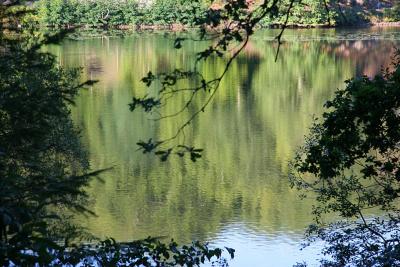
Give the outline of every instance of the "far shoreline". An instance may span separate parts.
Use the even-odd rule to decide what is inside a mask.
[[[120,30],[134,30],[141,31],[166,30],[179,32],[181,31],[185,31],[193,29],[198,29],[198,27],[191,27],[186,25],[175,23],[177,24],[161,25],[149,25],[145,24],[141,25],[113,25],[95,26],[93,27],[85,25],[66,25],[59,27],[49,25],[43,27],[47,28],[60,29],[98,29],[111,30],[115,29]],[[355,28],[392,27],[400,27],[400,20],[395,22],[375,22],[359,24],[345,25],[338,25],[316,24],[309,25],[305,24],[290,24],[284,27],[290,29],[310,29],[323,28],[330,29],[351,28]],[[264,26],[262,24],[258,29],[282,29],[284,25],[280,24],[273,24]]]
[[[150,31],[161,31],[182,32],[199,29],[199,27],[192,27],[184,24],[174,23],[175,24],[163,25],[152,25],[148,24],[134,25],[101,25],[97,26],[83,25],[65,25],[61,26],[49,25],[36,25],[37,29],[72,30],[108,30],[132,30],[140,32]],[[373,22],[356,24],[346,25],[338,25],[316,24],[290,24],[285,26],[286,29],[335,29],[358,28],[379,28],[400,27],[400,20],[395,22]],[[269,25],[260,25],[257,29],[282,29],[284,25],[280,24],[273,24]],[[21,29],[25,28],[25,25],[17,24],[19,25],[3,25],[2,29],[9,30],[14,30]]]

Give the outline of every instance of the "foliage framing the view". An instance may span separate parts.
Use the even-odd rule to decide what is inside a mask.
[[[388,235],[397,234],[393,231],[385,232],[389,227],[379,228],[386,223],[377,220],[375,224],[366,220],[361,212],[363,208],[368,208],[371,203],[378,206],[386,211],[396,211],[392,203],[397,197],[397,188],[390,183],[376,184],[384,189],[378,197],[363,188],[370,188],[370,184],[356,183],[353,174],[347,177],[344,175],[338,184],[341,188],[335,192],[335,188],[330,186],[328,190],[316,190],[324,194],[319,200],[323,202],[334,199],[327,207],[322,207],[315,210],[316,215],[331,211],[340,212],[343,217],[358,217],[362,223],[354,228],[345,227],[341,224],[337,224],[336,231],[331,232],[318,231],[320,237],[334,245],[325,250],[328,254],[332,254],[339,265],[348,264],[368,265],[379,264],[396,264],[398,247],[396,235],[388,240]],[[214,41],[213,45],[198,54],[198,58],[196,64],[202,60],[218,57],[223,58],[226,53],[232,53],[226,59],[226,69],[216,79],[206,80],[194,67],[194,71],[177,70],[172,73],[150,74],[142,80],[149,86],[154,82],[160,82],[162,90],[158,93],[170,92],[173,94],[181,92],[171,89],[182,79],[188,79],[198,85],[187,89],[197,94],[200,90],[209,94],[204,106],[200,109],[178,130],[177,135],[188,125],[195,116],[204,110],[212,99],[220,83],[232,61],[246,45],[255,25],[268,16],[272,17],[280,17],[276,2],[272,2],[249,13],[249,5],[244,1],[231,1],[221,10],[209,10],[206,19],[197,22],[204,26],[201,30],[201,39]],[[389,164],[394,158],[385,154],[388,148],[383,147],[378,159],[383,156],[388,156],[388,161],[380,161],[366,157],[365,162],[358,163],[360,169],[364,170],[362,174],[365,179],[380,177],[384,172],[383,178],[392,174],[397,180],[395,173],[397,169]],[[156,154],[160,155],[163,160],[173,153],[182,156],[186,153],[198,153],[193,159],[197,159],[201,150],[182,145],[177,146],[166,150],[156,150]],[[146,111],[152,111],[154,107],[161,105],[162,101],[154,97],[134,98],[131,106],[132,111],[139,106],[143,107]],[[391,73],[387,72],[380,79],[376,78],[371,85],[369,79],[362,80],[367,88],[377,87],[397,81],[396,72]],[[350,167],[353,159],[342,158],[341,150],[336,156],[336,146],[342,143],[335,143],[331,146],[334,156],[330,159],[343,160],[344,164],[335,166],[341,171]],[[153,141],[151,138],[148,142],[138,142],[145,152],[151,152],[170,140]],[[363,155],[358,153],[368,153],[370,149],[380,145],[388,146],[391,150],[390,144],[380,143],[373,139],[369,146],[361,145],[361,149],[356,149],[356,160]],[[330,174],[323,185],[331,183],[338,173],[330,172],[323,165],[324,175]],[[396,226],[396,213],[391,213],[386,226]],[[289,15],[294,6],[294,0],[287,5],[287,16],[284,20],[284,26],[289,20]],[[318,172],[323,169],[303,169],[299,168],[300,172]],[[175,48],[180,48],[183,39],[176,39]],[[364,232],[373,233],[373,238],[365,238]],[[361,240],[365,246],[354,245],[356,240]],[[358,205],[352,205],[352,198],[359,199]],[[390,122],[397,122],[396,116],[389,116]],[[342,103],[336,104],[332,102],[329,106],[338,108]],[[338,264],[326,261],[322,263],[328,266]],[[304,188],[307,184],[300,181],[297,185]],[[113,241],[107,241],[106,246],[113,246]],[[345,131],[345,137],[355,138]],[[325,149],[321,154],[317,148],[317,153],[325,157]],[[392,138],[396,138],[398,133],[394,132]],[[325,164],[328,162],[321,161],[317,165]],[[379,172],[370,171],[375,167]],[[397,95],[388,95],[395,99]],[[363,117],[363,123],[369,119]],[[328,163],[337,164],[336,160]],[[282,35],[278,35],[279,42]],[[233,43],[239,47],[232,47]],[[366,195],[359,196],[360,192]],[[347,242],[348,246],[342,247]],[[210,29],[216,30],[210,33]],[[351,84],[357,84],[354,80]],[[346,100],[354,100],[352,97]],[[346,112],[340,115],[348,115]],[[350,240],[350,234],[354,234]],[[49,250],[45,250],[48,256]],[[390,163],[395,165],[396,161]],[[187,87],[181,90],[186,91]]]
[[[81,146],[78,132],[75,128],[70,117],[70,105],[74,103],[74,98],[81,88],[93,85],[95,81],[79,82],[79,69],[65,70],[58,66],[54,56],[39,51],[43,44],[58,43],[66,32],[57,33],[51,36],[36,35],[34,31],[20,32],[4,32],[0,23],[0,184],[0,266],[33,266],[37,264],[47,266],[73,266],[79,264],[86,266],[197,266],[207,261],[224,267],[228,264],[222,256],[222,250],[218,248],[213,249],[199,242],[194,242],[188,246],[179,246],[173,241],[165,244],[153,238],[122,244],[109,239],[94,245],[75,245],[76,240],[93,238],[70,220],[74,216],[71,212],[93,215],[88,205],[89,200],[85,188],[91,179],[103,171],[88,172],[89,166],[85,152]],[[22,20],[15,15],[24,15],[26,11],[23,7],[20,12],[1,7],[0,18],[9,25]],[[229,256],[233,258],[235,250],[226,247]]]
[[[314,192],[318,203],[313,210],[316,224],[310,227],[310,239],[320,238],[328,243],[323,252],[333,259],[321,261],[323,266],[394,266],[400,264],[400,238],[399,225],[400,221],[398,203],[400,195],[400,160],[399,156],[400,132],[400,57],[398,52],[394,59],[393,70],[386,69],[372,79],[364,76],[347,81],[346,89],[338,91],[335,98],[325,104],[327,110],[323,115],[321,120],[316,120],[303,148],[299,152],[293,166],[297,172],[293,176],[293,185],[302,190]],[[324,224],[322,218],[326,213],[336,213],[344,220],[328,225]]]
[[[11,257],[16,264],[28,264],[34,256],[23,252],[28,249],[44,259],[49,252],[42,248],[55,246],[54,239],[59,237],[65,229],[73,238],[76,233],[73,226],[62,226],[56,223],[62,219],[59,210],[66,209],[90,213],[86,206],[88,197],[82,187],[87,185],[91,177],[98,173],[88,173],[88,164],[85,153],[81,147],[77,132],[70,119],[68,103],[72,102],[79,88],[92,83],[90,82],[81,84],[77,82],[78,70],[65,71],[57,66],[53,56],[38,52],[40,45],[32,45],[28,39],[6,37],[1,32],[0,41],[0,166],[1,185],[0,196],[0,243],[0,252],[1,264],[5,265]],[[48,237],[54,230],[53,237]]]

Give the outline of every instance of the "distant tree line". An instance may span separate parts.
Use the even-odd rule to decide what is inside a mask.
[[[58,26],[69,27],[74,26],[96,27],[137,26],[170,26],[176,24],[183,26],[194,26],[207,10],[223,10],[227,1],[219,0],[215,1],[207,0],[155,0],[151,1],[131,0],[98,0],[94,1],[86,0],[40,0],[31,4],[36,13],[32,18],[36,21],[48,26]],[[400,4],[393,1],[380,1],[316,0],[296,0],[290,12],[289,25],[300,26],[323,26],[358,25],[373,22],[391,22],[400,20]],[[261,20],[259,25],[265,27],[284,25],[285,15],[292,0],[283,0],[279,6],[280,15],[273,18],[266,17]],[[249,12],[257,6],[260,1],[254,0],[249,0]]]
[[[88,26],[90,27],[131,25],[165,25],[180,24],[190,26],[196,24],[196,19],[206,11],[207,7],[206,3],[198,1],[184,0],[155,0],[151,5],[140,2],[136,0],[128,0],[124,1],[116,0],[112,1],[102,0],[95,1],[69,0],[41,0],[36,4],[38,12],[37,17],[39,22],[52,26]]]

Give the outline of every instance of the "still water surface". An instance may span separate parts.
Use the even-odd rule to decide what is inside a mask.
[[[144,155],[137,150],[136,141],[150,137],[161,138],[171,136],[187,114],[182,114],[179,118],[155,122],[143,113],[129,111],[128,104],[134,95],[143,95],[145,89],[139,80],[149,71],[165,71],[178,67],[183,68],[192,64],[195,53],[205,45],[195,42],[187,42],[182,50],[177,51],[172,48],[174,36],[167,36],[163,33],[134,33],[116,37],[89,38],[82,40],[66,40],[62,45],[49,47],[49,51],[57,55],[63,67],[83,67],[83,79],[100,79],[99,83],[80,95],[72,112],[74,121],[82,130],[82,139],[90,155],[92,169],[99,169],[114,166],[113,170],[103,175],[104,183],[95,180],[88,189],[97,217],[80,219],[81,224],[100,237],[115,237],[119,242],[153,236],[172,238],[182,243],[197,239],[221,246],[225,245],[236,249],[236,256],[229,266],[288,266],[304,260],[315,260],[318,256],[318,246],[299,251],[305,227],[313,220],[310,212],[313,200],[300,201],[297,192],[290,189],[287,177],[288,163],[307,131],[313,116],[321,114],[323,103],[333,95],[335,90],[344,86],[343,81],[355,75],[374,76],[383,65],[388,65],[396,44],[400,44],[400,30],[387,28],[362,30],[288,30],[277,62],[273,62],[277,44],[273,43],[274,31],[262,31],[256,34],[242,55],[234,62],[215,99],[203,114],[191,124],[191,128],[186,133],[186,142],[205,149],[202,160],[194,164],[190,160],[174,158],[164,164],[153,156]],[[224,67],[223,62],[212,60],[200,68],[207,75],[217,75]],[[169,114],[185,100],[179,97],[161,111]],[[201,105],[201,98],[194,105]]]

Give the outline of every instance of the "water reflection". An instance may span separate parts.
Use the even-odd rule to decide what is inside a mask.
[[[313,114],[320,115],[324,101],[333,95],[335,88],[343,88],[343,81],[357,74],[373,75],[380,70],[380,66],[388,64],[393,47],[400,38],[399,31],[389,30],[336,31],[332,30],[288,31],[278,61],[274,62],[276,44],[271,42],[275,33],[271,31],[258,33],[238,60],[233,64],[216,97],[205,113],[195,120],[186,135],[186,140],[205,149],[204,159],[195,164],[183,159],[175,159],[161,164],[158,159],[136,151],[136,141],[148,137],[170,137],[187,114],[174,120],[152,122],[143,114],[129,112],[127,105],[133,95],[145,92],[139,79],[150,70],[166,70],[190,65],[195,53],[204,44],[187,41],[185,48],[179,51],[172,49],[172,41],[159,34],[134,34],[120,38],[106,38],[77,41],[65,41],[60,47],[48,47],[49,51],[58,55],[62,65],[68,67],[83,66],[85,78],[98,79],[102,82],[82,93],[72,114],[75,122],[82,130],[84,142],[89,150],[93,169],[115,166],[114,170],[104,176],[105,184],[95,181],[88,190],[95,201],[93,206],[98,218],[82,218],[82,224],[99,237],[112,236],[122,241],[150,236],[164,236],[185,242],[195,239],[208,240],[215,244],[232,246],[238,250],[238,257],[232,266],[286,266],[298,260],[316,258],[316,249],[300,253],[298,248],[304,228],[311,220],[310,210],[313,200],[300,201],[295,191],[289,189],[286,173],[288,161],[306,133]],[[222,62],[211,61],[201,67],[204,73],[210,76],[224,67]],[[185,98],[177,98],[172,106],[165,107],[164,112],[171,113]]]

